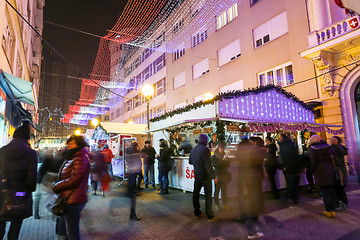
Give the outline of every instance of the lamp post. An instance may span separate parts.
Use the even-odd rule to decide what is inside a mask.
[[[142,88],[142,93],[144,96],[146,100],[147,104],[147,127],[149,132],[150,128],[150,122],[149,120],[150,116],[150,109],[149,111],[150,98],[154,93],[154,88],[153,86],[149,84],[145,84]],[[150,132],[147,133],[147,137],[149,141],[150,139]]]

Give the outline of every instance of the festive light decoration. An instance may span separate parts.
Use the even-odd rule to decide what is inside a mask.
[[[69,112],[66,122],[74,115],[69,115],[76,113],[92,114],[99,113],[99,110],[78,107],[86,107],[90,105],[94,107],[112,107],[122,103],[123,99],[118,95],[125,95],[128,89],[134,88],[130,83],[131,77],[131,72],[123,74],[135,59],[136,61],[133,69],[137,68],[143,59],[145,59],[155,52],[174,52],[180,43],[185,43],[185,48],[191,48],[192,36],[205,26],[207,26],[207,36],[216,31],[216,25],[214,22],[214,17],[225,11],[239,0],[210,1],[200,0],[174,0],[170,1],[162,0],[129,0],[125,8],[118,21],[108,35],[104,36],[100,41],[98,52],[90,79],[84,79],[82,83],[81,94],[80,98],[75,105],[79,110]],[[112,94],[106,89],[113,89]],[[107,88],[105,89],[98,86],[98,84]],[[137,57],[142,54],[141,58]]]

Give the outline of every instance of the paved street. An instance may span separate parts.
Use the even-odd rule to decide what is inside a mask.
[[[129,199],[123,195],[124,188],[113,182],[113,191],[105,197],[91,195],[88,203],[82,213],[81,226],[82,239],[185,239],[189,240],[212,239],[247,239],[246,232],[242,224],[232,220],[235,215],[236,206],[235,201],[230,202],[233,211],[221,211],[217,213],[223,220],[211,223],[207,222],[206,218],[195,220],[193,216],[191,200],[193,194],[171,189],[170,195],[162,196],[157,195],[153,188],[145,189],[138,198],[137,215],[143,219],[138,222],[129,221]],[[301,203],[295,206],[291,206],[284,200],[273,200],[266,196],[266,212],[261,219],[264,226],[265,239],[289,240],[320,239],[333,240],[331,239],[351,240],[360,239],[360,186],[354,182],[348,188],[348,195],[350,208],[345,212],[337,213],[336,219],[329,219],[319,215],[323,209],[323,202],[312,194],[306,193],[302,190],[300,201]],[[55,219],[43,208],[40,213],[42,217],[39,221],[32,218],[25,220],[20,235],[20,239],[56,239],[55,232]]]

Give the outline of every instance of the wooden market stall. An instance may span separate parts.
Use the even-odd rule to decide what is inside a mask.
[[[212,131],[216,133],[219,141],[226,141],[230,139],[234,130],[239,136],[246,135],[269,133],[275,133],[279,131],[286,131],[295,132],[307,130],[313,132],[327,131],[334,135],[342,134],[343,130],[342,126],[320,124],[316,123],[314,114],[311,107],[298,99],[297,97],[278,86],[269,85],[243,91],[233,91],[225,93],[221,93],[210,100],[197,102],[179,109],[165,113],[159,117],[151,119],[151,130],[153,134],[154,147],[158,153],[159,147],[155,144],[160,138],[171,140],[174,134],[185,133],[192,143],[197,138],[200,133],[211,135]],[[188,156],[174,156],[175,162],[172,170],[169,175],[170,186],[176,188],[188,191],[193,191],[193,166],[188,163]],[[278,187],[285,187],[285,182],[282,172],[279,171]],[[267,179],[264,179],[264,190],[269,190],[269,185]],[[306,180],[304,176],[301,181],[306,185]],[[237,181],[234,177],[232,182]],[[298,140],[301,140],[297,134]]]

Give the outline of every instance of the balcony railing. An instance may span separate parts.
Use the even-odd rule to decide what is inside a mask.
[[[309,48],[319,45],[346,34],[359,28],[360,26],[360,17],[357,15],[348,18],[340,21],[323,29],[315,31],[309,34],[308,38],[309,42]]]

